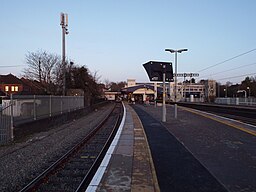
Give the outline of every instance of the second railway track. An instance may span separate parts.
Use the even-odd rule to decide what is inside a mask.
[[[211,113],[225,117],[243,122],[249,124],[256,126],[256,108],[251,108],[238,106],[234,106],[216,105],[204,104],[186,103],[178,103],[178,105],[195,109]]]
[[[20,192],[31,191],[84,191],[95,173],[107,150],[119,126],[121,120],[122,114],[122,107],[121,103],[117,103],[113,110],[105,120],[85,137],[82,141],[77,144],[70,150],[59,159],[51,165],[26,186]]]

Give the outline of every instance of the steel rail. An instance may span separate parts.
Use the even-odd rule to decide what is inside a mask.
[[[19,191],[21,192],[34,191],[45,181],[45,177],[46,178],[52,174],[56,169],[64,163],[83,146],[84,146],[84,144],[90,140],[104,124],[109,118],[115,109],[116,108],[116,104],[111,111],[95,128],[96,129],[91,130],[84,139],[83,139],[77,144],[73,147],[61,157],[45,170],[28,184],[23,188]]]
[[[199,110],[204,111],[218,115],[232,119],[238,120],[242,122],[254,125],[256,125],[256,118],[255,120],[256,114],[256,108],[252,108],[237,106],[230,106],[220,105],[212,104],[214,105],[209,104],[189,103],[179,103],[180,106],[191,108]]]
[[[120,123],[121,115],[119,115],[118,118],[115,123],[114,128],[112,131],[103,148],[97,157],[92,166],[89,170],[84,178],[76,190],[76,192],[80,192],[85,191],[97,170],[97,169],[102,161],[113,139]]]

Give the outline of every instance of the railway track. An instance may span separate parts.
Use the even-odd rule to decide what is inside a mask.
[[[221,116],[232,119],[248,124],[256,126],[256,119],[254,118],[252,118],[241,116],[236,115],[232,114],[222,113],[212,112],[208,111],[208,112]]]
[[[252,108],[236,106],[229,106],[217,105],[203,104],[183,103],[178,103],[178,105],[195,109],[211,113],[221,116],[236,120],[249,124],[256,126],[256,108]]]
[[[78,143],[70,150],[45,170],[41,173],[32,181],[19,192],[36,191],[48,191],[46,192],[55,191],[85,191],[92,178],[105,155],[105,154],[113,139],[121,120],[123,110],[122,109],[122,103],[117,103],[115,107],[106,119],[103,121],[80,142]]]

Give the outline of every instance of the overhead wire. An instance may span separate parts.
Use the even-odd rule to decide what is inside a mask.
[[[256,51],[256,48],[253,49],[248,51],[235,56],[230,58],[223,61],[210,66],[198,71],[199,72],[201,72],[214,67],[222,64],[237,58],[247,54],[251,52]]]
[[[256,75],[256,72],[253,73],[247,74],[246,74],[235,76],[227,77],[219,79],[216,80],[219,80],[232,79],[246,76]]]
[[[234,68],[232,68],[227,70],[221,71],[213,74],[207,75],[209,76],[213,76],[223,73],[227,72],[232,71],[246,67],[254,65],[256,65],[256,63],[253,63],[244,65]],[[205,74],[204,76],[200,77],[202,78],[207,77]]]
[[[4,68],[15,67],[26,66],[24,65],[17,65],[5,66],[1,66],[0,64],[0,68]]]

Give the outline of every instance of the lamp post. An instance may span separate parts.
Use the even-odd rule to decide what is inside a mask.
[[[250,87],[247,87],[248,91],[248,98],[250,98]]]
[[[163,113],[162,118],[162,122],[166,122],[166,65],[164,64],[162,65],[163,69],[163,102],[162,115]]]
[[[166,49],[164,50],[171,53],[175,53],[175,78],[174,82],[175,80],[174,91],[174,100],[175,104],[174,106],[175,114],[175,118],[177,118],[177,53],[182,53],[184,51],[188,51],[188,49],[181,49],[177,50],[171,49]]]
[[[248,91],[248,98],[250,105],[252,104],[252,100],[250,98],[251,93],[250,92],[250,87],[247,87]]]
[[[146,85],[144,83],[144,92],[143,99],[143,103],[146,104]]]

